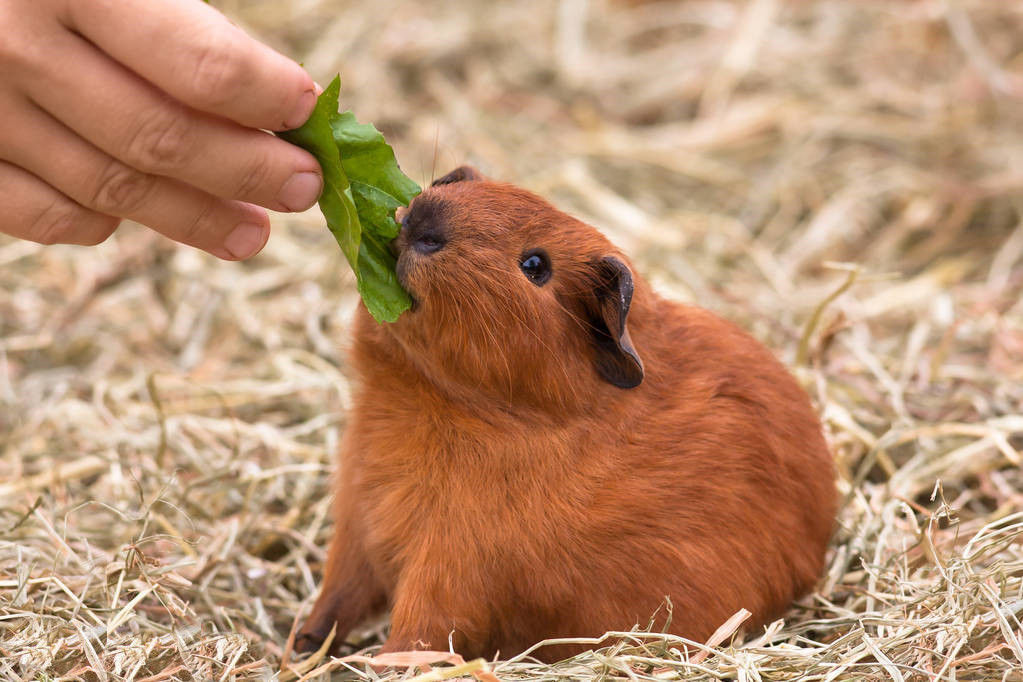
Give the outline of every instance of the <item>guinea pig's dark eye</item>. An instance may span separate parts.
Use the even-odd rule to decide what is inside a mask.
[[[551,277],[551,267],[549,258],[544,250],[534,249],[524,253],[520,261],[520,268],[527,278],[539,287],[545,284]]]

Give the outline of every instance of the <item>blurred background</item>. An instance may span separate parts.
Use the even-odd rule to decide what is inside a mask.
[[[556,2],[220,0],[213,3],[251,34],[298,61],[321,83],[342,75],[342,105],[384,132],[405,172],[424,185],[462,163],[535,191],[611,236],[664,295],[711,309],[751,330],[793,368],[821,412],[838,467],[844,508],[821,590],[745,650],[743,661],[764,680],[816,674],[1020,679],[1023,554],[1019,539],[1023,492],[1023,3],[991,0],[560,0]],[[289,630],[316,591],[329,532],[329,475],[350,395],[344,350],[356,297],[353,278],[317,211],[277,217],[264,253],[244,264],[224,263],[126,224],[101,248],[45,247],[0,237],[0,678],[260,679],[280,668]],[[508,678],[590,672],[626,676],[631,664],[611,655],[555,669],[508,667]],[[735,674],[737,658],[712,655],[697,668],[680,659],[670,675]],[[385,620],[352,637],[352,648],[373,644]]]

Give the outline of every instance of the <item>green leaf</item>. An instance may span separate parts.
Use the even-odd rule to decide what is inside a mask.
[[[341,81],[338,76],[320,96],[311,118],[300,128],[279,134],[282,138],[311,152],[322,165],[324,176],[324,190],[318,202],[331,230],[357,277],[357,288],[368,310],[378,322],[392,322],[411,305],[411,298],[398,282],[395,269],[396,262],[387,245],[398,235],[399,227],[394,218],[395,208],[408,204],[422,189],[401,172],[391,148],[372,125],[358,123],[351,112],[337,113]]]

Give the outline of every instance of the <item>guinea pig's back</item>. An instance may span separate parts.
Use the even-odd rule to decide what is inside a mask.
[[[685,584],[676,587],[677,600],[702,612],[688,615],[688,636],[705,636],[741,607],[752,610],[756,624],[778,616],[793,600],[813,587],[821,573],[836,506],[832,460],[808,396],[779,361],[767,349],[740,328],[702,309],[659,301],[657,319],[635,319],[631,334],[647,368],[644,384],[629,397],[631,424],[617,427],[631,434],[625,466],[611,485],[621,493],[613,496],[640,521],[635,527],[640,536],[659,534],[676,539],[672,575],[684,576]]]

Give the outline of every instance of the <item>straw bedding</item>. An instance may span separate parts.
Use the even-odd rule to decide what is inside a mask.
[[[378,674],[356,660],[288,656],[288,632],[314,596],[330,531],[329,475],[351,394],[344,348],[356,299],[352,278],[317,213],[275,217],[275,232],[263,254],[244,264],[226,264],[128,225],[100,248],[46,247],[0,239],[0,678],[116,680],[451,677],[471,673],[482,679],[977,680],[1023,680],[1023,453],[1023,5],[985,0],[852,2],[799,0],[509,3],[303,0],[224,0],[216,4],[250,32],[302,62],[322,82],[341,71],[344,103],[385,131],[408,173],[423,183],[465,162],[534,190],[606,231],[665,295],[709,308],[749,328],[792,368],[819,408],[834,454],[844,503],[820,588],[765,631],[737,632],[738,622],[726,623],[713,646],[638,631],[608,635],[589,653],[552,666],[519,660],[451,667],[435,661]],[[351,651],[378,645],[386,620],[350,636]]]

